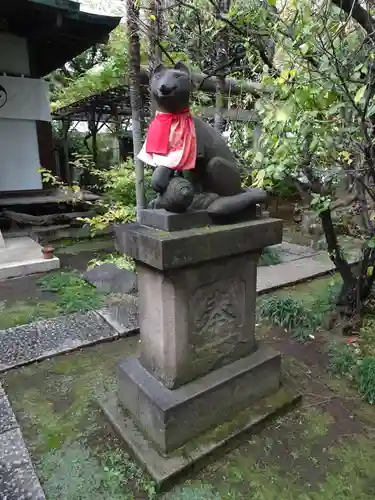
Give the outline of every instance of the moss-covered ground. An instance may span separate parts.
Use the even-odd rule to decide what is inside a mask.
[[[266,340],[284,353],[284,363],[287,374],[300,385],[304,396],[302,405],[269,425],[257,436],[243,439],[241,445],[164,495],[156,493],[152,480],[143,473],[122,447],[98,408],[97,398],[115,385],[115,367],[119,359],[137,351],[138,338],[125,339],[94,347],[10,372],[4,376],[4,384],[21,425],[25,438],[49,500],[62,499],[77,500],[102,499],[115,500],[163,498],[170,500],[252,499],[261,500],[368,500],[375,498],[374,460],[375,409],[364,402],[345,379],[333,377],[326,369],[326,354],[319,344],[294,342],[284,331],[263,329],[258,333]]]
[[[27,281],[27,286],[33,284],[32,296],[17,300],[7,299],[0,301],[0,330],[33,322],[38,320],[50,318],[66,314],[86,311],[99,308],[105,297],[88,283],[84,279],[77,271],[71,270],[59,270],[47,274],[39,278],[24,278],[23,282]],[[13,281],[15,287],[22,286],[22,282]]]

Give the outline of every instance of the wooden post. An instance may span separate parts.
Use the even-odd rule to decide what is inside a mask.
[[[69,186],[72,184],[71,172],[70,168],[69,155],[69,149],[68,134],[70,126],[70,119],[62,119],[62,129],[63,151],[64,162],[63,169],[63,178]]]

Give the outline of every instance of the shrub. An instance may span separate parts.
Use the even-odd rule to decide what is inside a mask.
[[[92,170],[99,180],[103,190],[103,196],[96,202],[97,214],[91,218],[80,219],[89,225],[93,234],[105,229],[115,223],[122,223],[134,221],[136,212],[135,181],[135,172],[132,160],[127,160],[129,161],[113,167],[108,170]]]
[[[93,259],[88,263],[88,267],[91,268],[99,266],[108,263],[113,264],[120,268],[135,272],[135,264],[134,260],[130,257],[126,255],[122,254],[109,254],[100,259]]]
[[[88,225],[93,235],[109,227],[115,223],[123,223],[135,221],[136,210],[135,170],[132,158],[118,165],[113,166],[106,170],[95,169],[91,160],[90,155],[74,155],[74,160],[72,163],[75,168],[96,178],[97,182],[96,189],[101,193],[101,197],[93,206],[96,210],[94,217],[80,218],[76,220],[80,220]],[[43,182],[51,185],[67,193],[71,193],[74,204],[81,200],[81,188],[77,185],[70,187],[53,175],[46,169],[41,169]],[[146,169],[144,178],[145,192],[150,195],[150,172]]]
[[[332,372],[338,375],[352,375],[354,370],[357,365],[358,358],[354,351],[352,346],[345,344],[341,345],[331,344],[328,351],[329,361],[329,367]]]
[[[68,314],[78,312],[83,312],[99,308],[102,303],[102,296],[76,271],[62,272],[61,271],[48,274],[38,280],[38,285],[41,290],[56,293],[57,302],[59,309],[62,314]]]

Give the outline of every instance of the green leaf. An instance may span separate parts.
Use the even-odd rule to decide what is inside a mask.
[[[262,152],[260,151],[258,151],[255,156],[254,159],[255,162],[261,163],[263,161],[264,157]]]
[[[288,120],[289,116],[289,115],[286,109],[285,108],[281,108],[276,111],[275,120],[278,122],[285,122]]]
[[[309,45],[306,43],[304,43],[299,46],[299,48],[300,50],[303,55],[307,54],[307,53],[309,49]]]
[[[361,87],[360,87],[357,92],[354,98],[354,102],[357,104],[359,103],[364,96],[367,86],[365,85]]]
[[[263,184],[265,176],[266,173],[264,169],[262,169],[258,171],[253,183],[253,186],[256,186],[261,187]]]
[[[309,150],[310,152],[314,152],[319,144],[319,138],[318,136],[314,136],[309,146]]]
[[[276,4],[276,0],[268,0],[268,3],[273,6],[277,5]]]

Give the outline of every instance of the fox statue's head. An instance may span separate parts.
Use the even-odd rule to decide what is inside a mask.
[[[181,62],[177,62],[173,68],[166,67],[162,64],[157,65],[154,70],[151,82],[151,92],[160,111],[171,113],[178,113],[189,106],[190,94],[194,88],[190,73],[185,64]]]

